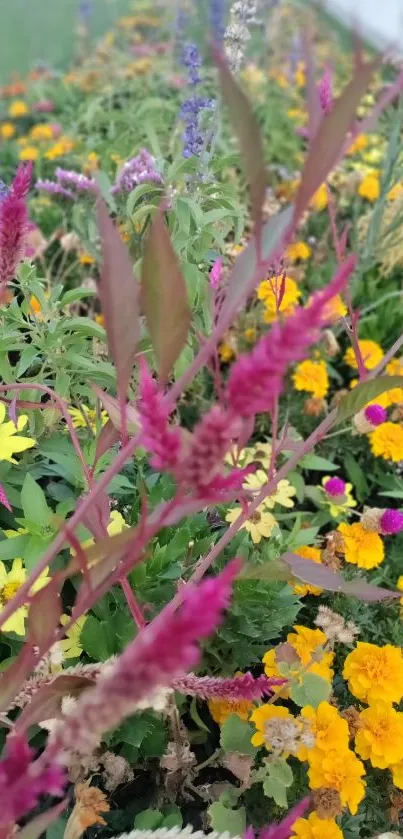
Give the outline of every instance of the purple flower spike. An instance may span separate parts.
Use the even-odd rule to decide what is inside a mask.
[[[319,96],[321,107],[325,115],[331,112],[333,102],[332,91],[332,81],[331,72],[330,68],[327,68],[324,73],[319,85]]]
[[[288,839],[291,835],[292,829],[296,821],[303,816],[308,807],[311,799],[307,797],[297,804],[290,812],[280,824],[267,826],[262,828],[259,833],[259,839]]]
[[[367,406],[364,410],[365,418],[375,427],[385,422],[387,418],[387,412],[385,408],[378,404],[373,404]]]
[[[380,519],[380,524],[381,532],[386,535],[390,535],[398,533],[403,530],[403,514],[400,510],[392,509],[386,509],[383,513]]]
[[[337,497],[345,495],[346,486],[345,482],[341,478],[333,477],[328,480],[324,485],[325,492],[332,497]]]

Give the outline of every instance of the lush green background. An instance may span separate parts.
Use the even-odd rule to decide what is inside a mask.
[[[0,83],[6,82],[12,72],[23,73],[31,68],[36,61],[44,61],[63,69],[74,56],[79,0],[1,0],[0,55]],[[93,0],[94,10],[91,20],[91,29],[95,37],[100,34],[120,15],[128,11],[132,5],[131,0]]]

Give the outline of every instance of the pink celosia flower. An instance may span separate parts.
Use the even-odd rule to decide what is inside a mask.
[[[210,282],[210,286],[214,291],[219,287],[221,279],[222,269],[222,258],[218,258],[214,263],[211,269],[209,277]]]
[[[232,582],[240,567],[239,560],[233,560],[219,576],[205,580],[198,586],[189,584],[185,587],[182,604],[176,611],[170,604],[144,629],[137,636],[124,652],[101,676],[94,687],[89,689],[81,696],[71,714],[63,717],[53,731],[43,756],[46,761],[63,760],[64,753],[74,749],[83,753],[90,753],[98,744],[103,733],[117,726],[124,717],[129,715],[140,701],[153,694],[157,689],[169,686],[188,669],[196,664],[199,658],[198,640],[211,634],[222,619],[222,614],[228,605],[231,592]]]
[[[258,839],[289,839],[293,826],[297,820],[303,816],[309,805],[310,799],[307,797],[297,804],[290,812],[280,824],[264,827],[260,830]]]
[[[34,759],[35,752],[30,747],[24,735],[12,733],[7,739],[4,757],[0,762],[0,829],[14,824],[29,813],[38,803],[41,795],[63,796],[66,783],[63,770],[57,765],[49,766],[41,760],[41,767]]]
[[[27,235],[28,215],[25,199],[29,189],[32,170],[32,162],[19,166],[10,190],[0,205],[0,290],[15,276],[19,263],[24,256],[26,233]]]
[[[138,405],[139,416],[143,433],[142,442],[145,448],[152,453],[151,465],[156,469],[162,471],[169,471],[176,475],[182,454],[182,429],[169,425],[169,418],[172,411],[172,407],[168,400],[161,391],[157,383],[153,378],[146,363],[142,360],[140,374],[140,397]]]
[[[328,114],[331,111],[333,103],[332,88],[332,80],[331,71],[329,66],[325,71],[320,82],[319,87],[319,97],[321,106],[324,114]]]
[[[330,299],[342,291],[356,264],[356,257],[351,255],[340,268],[331,283],[322,291],[313,296],[309,306],[297,310],[283,322],[276,322],[269,333],[262,338],[248,355],[242,355],[232,367],[227,388],[227,401],[229,412],[245,417],[250,417],[258,413],[272,410],[275,400],[281,393],[288,366],[304,358],[309,347],[320,338],[320,328],[327,322],[326,305]]]
[[[11,513],[12,509],[10,503],[8,499],[5,491],[2,485],[0,483],[0,504],[1,504],[8,509]]]
[[[231,447],[232,441],[239,433],[239,424],[225,409],[215,404],[203,417],[196,427],[189,442],[189,452],[181,466],[181,479],[198,494],[210,484],[222,468],[223,459]]]
[[[284,684],[285,679],[271,679],[263,675],[256,678],[249,672],[238,677],[228,678],[210,677],[206,676],[201,677],[191,674],[175,681],[175,689],[185,694],[199,697],[203,699],[218,698],[223,698],[236,701],[241,700],[259,700],[272,693],[274,687]]]

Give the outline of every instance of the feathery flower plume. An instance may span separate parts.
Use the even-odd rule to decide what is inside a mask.
[[[48,179],[38,179],[35,185],[37,190],[48,192],[49,194],[60,195],[71,200],[75,200],[76,197],[72,191],[64,187],[60,184],[52,181]]]
[[[211,677],[207,676],[201,677],[191,674],[176,680],[174,684],[175,689],[185,694],[202,698],[200,699],[222,698],[235,701],[242,700],[260,700],[273,692],[273,688],[284,684],[285,679],[271,679],[263,675],[256,678],[249,672],[237,677],[229,678]]]
[[[25,244],[28,222],[28,214],[25,199],[29,189],[32,171],[32,161],[27,164],[20,164],[10,189],[0,204],[0,291],[4,288],[8,281],[14,278],[19,264],[25,253]]]
[[[33,760],[35,753],[28,743],[25,736],[21,734],[11,733],[7,738],[4,757],[0,762],[0,833],[3,834],[2,828],[12,826],[36,807],[42,794],[63,797],[66,781],[63,771],[60,766],[55,765],[51,766],[42,764],[39,772],[37,763]]]
[[[182,433],[180,428],[169,425],[169,418],[172,408],[169,402],[162,392],[150,372],[145,361],[141,361],[140,374],[140,398],[137,406],[143,434],[142,442],[145,448],[152,453],[151,465],[158,471],[169,471],[176,474],[182,454]]]
[[[12,510],[11,506],[3,486],[0,483],[0,504],[4,506],[8,510],[11,512]]]
[[[169,604],[136,638],[98,680],[95,686],[85,691],[70,714],[63,716],[52,732],[43,756],[44,760],[62,761],[74,742],[77,751],[84,754],[89,753],[98,745],[103,733],[117,726],[125,716],[129,715],[143,698],[155,692],[157,688],[168,686],[188,669],[197,663],[199,656],[198,641],[211,633],[222,620],[222,613],[228,607],[233,579],[241,566],[238,560],[233,560],[219,576],[205,580],[198,586],[186,585],[181,606],[176,610]]]
[[[215,476],[219,473],[224,458],[231,446],[232,440],[239,432],[239,423],[218,405],[214,405],[203,417],[196,427],[191,437],[189,452],[181,468],[181,478],[188,485],[193,488],[195,494],[199,494],[205,487],[210,485]]]
[[[352,254],[339,269],[334,278],[325,289],[312,297],[309,306],[298,309],[284,322],[276,322],[270,332],[262,338],[249,354],[241,356],[232,368],[227,388],[227,402],[229,412],[245,417],[250,417],[260,412],[270,411],[282,390],[285,376],[289,365],[303,359],[311,345],[317,342],[320,336],[320,328],[327,323],[326,304],[344,288],[356,264],[356,257]]]

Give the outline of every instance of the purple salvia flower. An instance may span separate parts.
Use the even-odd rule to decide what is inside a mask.
[[[66,170],[58,166],[55,171],[55,175],[57,182],[68,187],[74,187],[77,191],[94,192],[97,190],[97,184],[95,180],[72,170]]]
[[[210,25],[213,39],[219,44],[222,42],[225,30],[225,0],[209,0],[209,13]]]
[[[0,204],[0,291],[15,276],[18,266],[24,255],[28,221],[28,213],[25,199],[29,188],[33,164],[21,165],[18,168],[16,175],[9,191]]]
[[[35,185],[38,190],[47,192],[50,194],[59,195],[72,200],[76,200],[76,197],[72,191],[64,187],[60,184],[49,180],[38,179]]]
[[[185,694],[199,697],[206,700],[213,698],[222,698],[235,701],[246,700],[251,701],[260,700],[273,692],[273,687],[284,685],[285,679],[271,679],[263,675],[255,678],[248,672],[241,676],[232,678],[209,677],[207,676],[201,677],[191,674],[175,681],[175,689]]]
[[[332,87],[332,77],[330,68],[328,67],[325,71],[320,82],[319,87],[319,98],[322,110],[325,115],[329,113],[332,109],[333,104]]]
[[[258,839],[288,839],[291,835],[293,827],[296,821],[304,815],[310,803],[310,798],[308,797],[297,804],[290,812],[280,824],[264,827],[259,831]]]
[[[0,485],[0,504],[4,506],[5,508],[11,512],[12,512],[12,509],[10,503],[8,499],[5,491],[1,483]]]
[[[180,428],[169,425],[169,418],[172,411],[172,407],[168,400],[160,390],[157,383],[153,378],[145,362],[142,361],[141,366],[138,410],[143,434],[142,443],[147,450],[152,453],[151,465],[158,471],[168,471],[174,474],[177,472],[183,454],[182,449],[182,433]]]
[[[183,48],[182,59],[182,63],[188,71],[188,79],[190,85],[195,86],[201,82],[199,72],[202,62],[197,45],[193,43],[189,43]]]
[[[222,267],[222,259],[220,256],[214,263],[212,267],[209,275],[210,287],[215,291],[219,286],[221,281]]]
[[[130,192],[139,185],[145,183],[163,184],[163,180],[161,174],[157,171],[155,161],[151,154],[145,149],[141,149],[138,155],[132,158],[124,164],[117,177],[114,185],[111,190],[114,194],[122,192]]]
[[[184,144],[183,157],[188,158],[195,156],[199,156],[203,150],[205,139],[205,133],[201,127],[201,116],[204,111],[214,107],[214,100],[202,97],[193,96],[183,103],[180,113],[180,117],[185,123],[185,131],[183,137]]]
[[[62,769],[56,765],[50,766],[41,760],[40,766],[34,760],[34,751],[28,744],[25,735],[12,733],[7,738],[4,757],[0,762],[0,833],[3,833],[2,829],[13,825],[28,814],[38,804],[41,795],[49,795],[62,797],[67,780]]]
[[[309,306],[299,309],[283,322],[276,322],[270,332],[262,338],[249,354],[241,356],[232,367],[227,388],[227,403],[229,412],[242,417],[251,417],[260,412],[270,411],[283,388],[284,379],[289,365],[303,359],[311,345],[317,342],[320,336],[320,329],[326,322],[326,303],[344,288],[356,264],[356,256],[351,256],[340,268],[331,283],[322,291],[313,296]]]
[[[324,488],[327,494],[332,497],[339,497],[344,495],[346,490],[346,485],[345,481],[337,477],[332,477],[324,484]]]
[[[386,509],[383,513],[380,519],[380,532],[384,535],[392,535],[401,532],[403,529],[403,515],[400,510],[392,509]]]
[[[378,404],[373,404],[367,406],[364,410],[365,417],[371,425],[375,427],[383,423],[387,420],[387,413],[386,409],[382,406]]]
[[[87,754],[97,745],[105,732],[117,726],[123,718],[131,714],[138,703],[171,684],[199,661],[199,640],[210,635],[221,621],[223,612],[228,607],[233,580],[240,568],[240,561],[232,560],[218,577],[208,579],[197,586],[189,584],[184,587],[182,605],[176,610],[170,602],[163,610],[146,628],[142,629],[134,640],[120,657],[107,668],[94,687],[85,691],[70,714],[63,717],[51,734],[43,756],[45,760],[56,760],[63,761],[65,752],[69,752],[73,745],[75,750]]]

